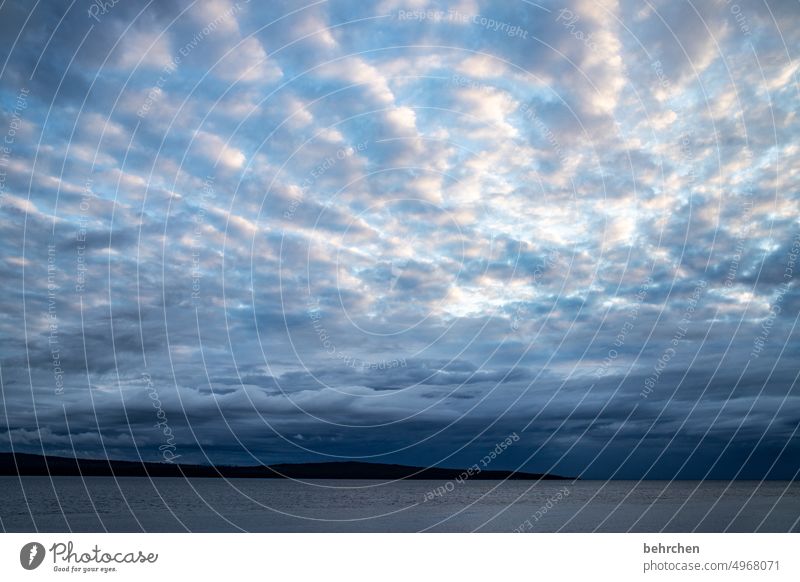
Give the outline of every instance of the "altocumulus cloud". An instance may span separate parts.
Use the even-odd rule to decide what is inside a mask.
[[[794,477],[798,468],[798,212],[799,120],[796,114],[800,10],[796,2],[634,2],[603,0],[531,2],[259,2],[117,2],[100,13],[87,1],[72,4],[7,2],[0,9],[1,186],[0,229],[0,371],[2,375],[1,449],[52,454],[159,460],[167,424],[171,445],[183,461],[263,462],[347,459],[468,466],[513,431],[521,437],[496,466],[595,477]]]

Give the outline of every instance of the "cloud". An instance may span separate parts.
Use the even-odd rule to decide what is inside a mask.
[[[208,162],[218,163],[225,167],[232,169],[238,169],[242,167],[246,160],[246,156],[242,151],[227,144],[223,138],[217,135],[204,131],[197,131],[194,136],[194,145],[199,154],[205,158]]]
[[[702,4],[574,1],[565,3],[413,2],[241,3],[118,3],[97,22],[86,17],[86,8],[6,2],[0,10],[0,41],[10,58],[0,77],[0,172],[0,357],[6,413],[0,447],[57,453],[157,459],[160,437],[144,377],[151,378],[185,461],[248,462],[354,458],[420,464],[470,465],[479,451],[516,430],[523,445],[502,458],[505,465],[602,478],[776,476],[792,479],[795,427],[797,277],[797,67],[789,50],[800,37],[796,2],[762,4],[740,1],[741,18],[724,1]],[[442,11],[437,18],[401,17],[400,11]],[[742,462],[755,450],[776,464]]]

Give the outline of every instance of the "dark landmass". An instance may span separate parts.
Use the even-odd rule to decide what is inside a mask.
[[[0,453],[0,476],[74,476],[167,477],[282,478],[311,479],[370,479],[393,480],[397,479],[434,480],[451,480],[464,474],[465,469],[427,468],[390,464],[355,462],[335,462],[263,465],[253,466],[219,466],[90,459],[80,459],[19,453]],[[484,470],[471,476],[468,480],[562,480],[571,478],[555,475],[496,470]]]

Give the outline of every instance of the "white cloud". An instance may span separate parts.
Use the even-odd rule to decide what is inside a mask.
[[[242,167],[246,161],[246,157],[242,151],[236,148],[226,144],[224,140],[219,136],[205,131],[196,131],[194,135],[193,146],[193,150],[197,152],[210,162],[219,163],[228,168],[233,169],[237,169]]]

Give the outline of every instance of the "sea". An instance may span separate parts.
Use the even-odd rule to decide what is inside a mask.
[[[12,532],[500,532],[800,532],[800,482],[759,481],[449,481],[296,480],[266,479],[63,477],[0,477],[0,531]]]

